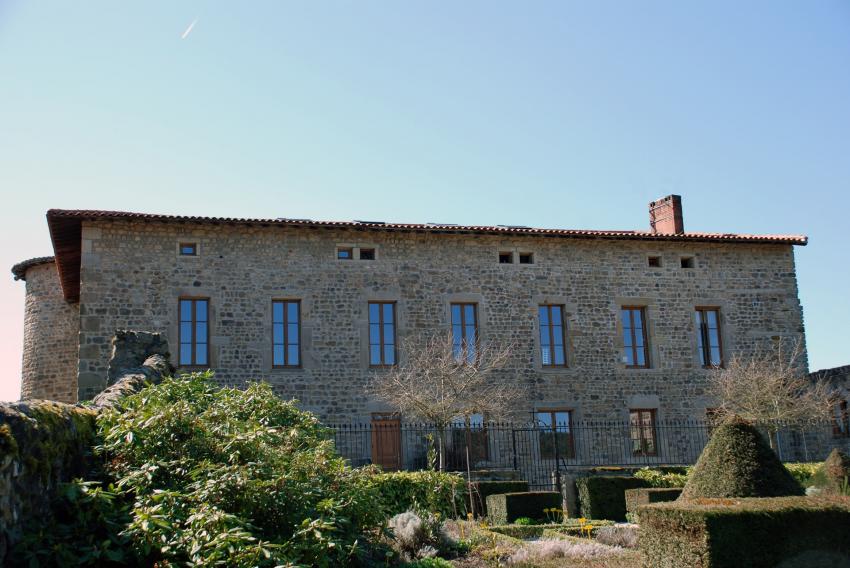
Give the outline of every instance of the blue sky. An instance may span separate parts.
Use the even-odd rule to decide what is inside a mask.
[[[796,249],[812,369],[848,364],[850,257],[844,243],[850,200],[850,4],[845,1],[793,2],[449,2],[265,2],[4,0],[0,2],[0,189],[6,211],[0,265],[51,252],[43,213],[50,207],[111,209],[186,214],[446,222],[588,228],[647,228],[646,202],[672,192],[683,195],[687,230],[809,234],[810,246]],[[0,400],[18,396],[24,285],[0,278]]]

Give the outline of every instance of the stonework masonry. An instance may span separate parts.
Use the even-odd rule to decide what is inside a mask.
[[[26,268],[26,288],[21,399],[45,399],[71,403],[76,402],[78,397],[77,376],[79,343],[78,338],[80,321],[78,304],[66,302],[63,296],[55,264],[52,260]]]
[[[374,371],[368,367],[368,301],[396,301],[399,338],[418,332],[449,332],[451,301],[478,302],[481,339],[514,343],[513,359],[498,379],[527,384],[530,398],[523,414],[538,408],[569,408],[575,420],[602,419],[628,420],[628,408],[657,408],[658,418],[702,417],[712,402],[705,393],[707,373],[699,364],[694,317],[695,306],[719,306],[724,354],[751,353],[759,344],[804,338],[802,307],[799,303],[792,246],[788,244],[656,241],[505,235],[365,231],[352,228],[310,228],[88,219],[82,225],[79,319],[79,399],[89,399],[105,388],[111,339],[117,330],[132,329],[160,332],[176,351],[179,297],[210,298],[210,364],[222,384],[241,386],[254,379],[267,379],[281,396],[300,399],[302,406],[333,422],[368,420],[371,412],[389,410],[367,394],[367,384]],[[47,278],[28,280],[27,322],[44,316],[48,301],[59,322],[54,333],[39,332],[56,346],[31,360],[63,380],[51,398],[70,397],[69,366],[77,363],[68,346],[76,345],[76,307],[62,303],[53,267],[37,267]],[[301,369],[272,368],[271,313],[273,299],[301,300]],[[537,306],[544,303],[563,304],[566,310],[568,368],[544,369],[539,356]],[[621,361],[622,334],[618,309],[624,305],[644,306],[649,323],[650,369],[627,369]],[[375,248],[375,260],[337,260],[336,251],[338,247]],[[498,254],[504,251],[533,252],[534,264],[498,264]],[[197,243],[198,256],[178,256],[179,243]],[[648,256],[661,257],[661,267],[649,267]],[[693,257],[693,268],[682,268],[682,256]],[[34,349],[36,337],[29,331],[26,350]],[[30,285],[45,291],[30,298]]]

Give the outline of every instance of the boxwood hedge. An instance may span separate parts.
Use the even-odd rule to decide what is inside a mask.
[[[819,566],[850,566],[850,501],[807,497],[774,497],[776,498],[702,499],[639,506],[640,524],[639,544],[644,554],[647,566],[669,568],[767,568],[771,567],[796,568]]]
[[[487,516],[486,500],[489,495],[511,493],[527,492],[529,488],[527,481],[478,481],[470,483],[470,510],[481,516]]]
[[[664,502],[675,501],[682,492],[682,488],[638,488],[634,489],[629,489],[625,490],[625,500],[627,512],[635,515],[639,506],[658,502]]]
[[[487,501],[488,516],[493,524],[503,524],[510,523],[521,517],[528,517],[534,519],[541,519],[547,517],[543,510],[553,508],[562,509],[562,498],[560,492],[524,492],[516,493],[489,495]]]
[[[645,487],[649,484],[643,479],[621,476],[590,476],[576,480],[581,513],[583,517],[595,519],[607,519],[617,521],[626,521],[626,513],[625,490]]]

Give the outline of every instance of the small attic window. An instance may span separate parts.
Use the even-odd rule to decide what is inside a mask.
[[[197,256],[198,250],[197,243],[184,242],[179,244],[179,254],[182,256]]]
[[[680,260],[681,264],[681,268],[687,269],[691,269],[695,267],[695,258],[692,256],[682,256]]]
[[[375,249],[367,248],[361,248],[359,252],[359,260],[375,260]]]
[[[522,264],[533,264],[534,262],[534,258],[533,253],[519,253],[519,263]]]
[[[337,249],[337,258],[341,260],[353,260],[353,249],[349,247],[342,247]]]
[[[500,264],[513,264],[513,252],[499,252],[498,258]]]
[[[651,267],[655,268],[659,268],[662,266],[661,257],[659,256],[649,256],[648,259],[648,266]]]

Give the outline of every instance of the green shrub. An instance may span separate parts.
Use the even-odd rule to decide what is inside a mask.
[[[637,510],[639,506],[645,505],[658,502],[664,502],[675,501],[682,494],[682,489],[678,488],[638,488],[636,489],[629,489],[625,491],[625,500],[627,512],[633,515],[633,519],[637,521]]]
[[[847,484],[850,483],[850,457],[835,447],[829,455],[816,471],[811,480],[811,484],[822,494],[848,494]]]
[[[47,567],[88,566],[142,566],[146,564],[135,552],[128,538],[120,533],[130,521],[130,504],[123,494],[113,486],[103,488],[100,483],[75,481],[58,485],[50,515],[46,518],[31,518],[24,521],[23,538],[14,546],[9,559],[10,565]]]
[[[626,515],[625,489],[647,487],[647,482],[638,478],[622,476],[592,476],[576,479],[581,513],[584,518],[601,519],[607,519],[615,521],[626,521]]]
[[[850,566],[850,504],[844,501],[797,497],[773,498],[719,499],[704,499],[647,505],[639,509],[641,522],[640,547],[645,556],[647,566],[662,566],[666,568],[690,568],[697,566],[716,568],[756,568],[781,567]],[[834,563],[823,563],[828,557]]]
[[[510,523],[520,517],[529,517],[537,519],[546,517],[545,509],[561,509],[562,503],[562,498],[559,492],[525,492],[523,493],[515,493],[488,495],[487,500],[488,515],[493,524],[505,524]]]
[[[442,558],[435,557],[421,559],[410,563],[405,564],[405,568],[453,568],[452,563]]]
[[[370,469],[366,478],[367,485],[377,495],[382,515],[386,518],[410,510],[418,510],[441,514],[443,518],[466,517],[466,483],[459,474],[434,471],[400,472],[383,473],[375,469]]]
[[[800,462],[798,463],[785,463],[784,465],[799,484],[804,487],[808,487],[812,485],[812,478],[815,474],[822,463],[823,462]]]
[[[768,497],[801,495],[805,492],[780,461],[760,432],[753,425],[738,419],[730,419],[717,427],[694,467],[680,499],[748,497]]]
[[[645,481],[648,487],[667,488],[680,488],[684,487],[687,481],[689,468],[677,468],[677,470],[672,471],[654,468],[649,468],[645,467],[635,472],[634,477]]]
[[[296,564],[319,566],[348,565],[359,553],[364,531],[378,526],[384,521],[377,497],[364,474],[349,467],[335,452],[327,430],[311,415],[276,397],[268,384],[251,384],[244,390],[217,387],[209,381],[210,374],[194,374],[168,380],[121,400],[120,407],[100,414],[98,422],[110,471],[118,480],[117,485],[132,494],[134,502],[125,532],[137,550],[161,559],[161,564],[204,566],[223,565],[238,567]]]
[[[470,499],[474,502],[474,512],[481,516],[487,516],[486,500],[489,495],[498,494],[527,492],[529,488],[527,481],[476,481],[471,483],[471,495]],[[473,511],[472,506],[469,511]]]
[[[563,536],[581,536],[581,524],[575,519],[571,519],[566,522],[557,524],[513,525],[496,525],[489,528],[492,531],[507,536],[524,540],[536,538],[555,538]],[[596,528],[604,526],[610,526],[614,524],[613,521],[602,520],[598,521],[592,520],[587,520],[586,523],[591,525]]]
[[[514,522],[515,525],[524,526],[534,525],[536,524],[535,520],[528,517],[518,517]]]

